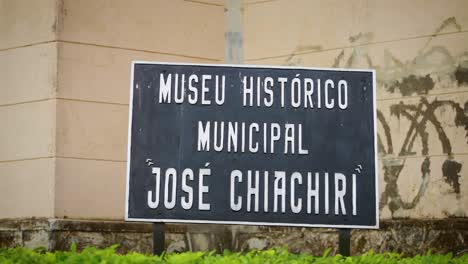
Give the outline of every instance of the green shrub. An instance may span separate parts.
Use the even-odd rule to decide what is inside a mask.
[[[248,263],[259,264],[268,263],[272,264],[287,263],[297,264],[306,263],[323,264],[327,263],[346,264],[392,264],[396,263],[411,264],[463,264],[468,263],[468,254],[455,258],[451,254],[443,255],[435,255],[430,253],[413,257],[404,257],[400,254],[394,253],[375,254],[371,252],[358,256],[344,257],[340,255],[332,256],[328,255],[329,251],[325,252],[323,256],[318,257],[305,254],[293,254],[284,249],[272,249],[260,251],[255,250],[247,253],[237,253],[226,251],[221,254],[216,254],[213,252],[193,252],[166,254],[162,256],[154,256],[135,253],[129,253],[124,255],[120,255],[115,252],[117,246],[113,246],[105,249],[97,249],[93,247],[89,247],[78,253],[75,245],[68,251],[47,252],[44,248],[39,248],[34,250],[23,248],[10,248],[0,249],[0,264],[23,263],[32,264],[69,263],[112,264],[110,263],[123,264],[158,263],[181,264],[189,263],[212,264],[224,263],[229,264],[244,264]]]

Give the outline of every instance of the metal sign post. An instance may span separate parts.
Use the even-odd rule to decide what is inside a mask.
[[[350,256],[350,246],[351,230],[349,229],[340,229],[338,230],[339,234],[339,248],[338,252],[343,256]]]
[[[165,223],[153,223],[153,254],[156,255],[160,255],[164,252],[165,248]]]

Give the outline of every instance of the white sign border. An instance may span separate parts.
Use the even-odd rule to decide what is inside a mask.
[[[377,138],[377,118],[376,114],[377,110],[376,103],[376,69],[355,69],[333,68],[302,67],[294,66],[282,66],[260,65],[218,64],[196,63],[157,62],[151,61],[132,61],[131,66],[130,94],[129,99],[129,117],[127,155],[126,187],[125,206],[125,221],[140,222],[169,223],[209,224],[247,225],[283,226],[300,227],[333,228],[375,229],[379,229],[379,190]],[[372,73],[373,89],[373,106],[374,138],[375,172],[376,224],[368,226],[366,225],[338,225],[316,224],[283,223],[263,222],[228,221],[200,220],[172,219],[150,219],[132,218],[128,216],[129,197],[130,164],[131,142],[132,114],[133,106],[133,93],[134,71],[135,64],[177,65],[184,66],[228,67],[275,69],[319,70],[328,71],[363,72],[367,72]]]

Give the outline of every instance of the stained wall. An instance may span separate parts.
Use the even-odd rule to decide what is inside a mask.
[[[381,219],[408,218],[422,219],[456,217],[466,217],[468,213],[468,146],[467,141],[468,113],[468,16],[465,11],[468,7],[467,1],[364,1],[360,0],[344,1],[273,0],[269,1],[246,1],[244,8],[244,47],[245,63],[257,64],[322,67],[359,68],[377,69],[377,114]]]

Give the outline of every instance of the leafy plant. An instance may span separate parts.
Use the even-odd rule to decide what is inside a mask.
[[[155,256],[136,253],[130,253],[123,255],[116,254],[117,245],[112,246],[104,249],[99,249],[92,247],[88,247],[80,252],[77,251],[76,245],[72,245],[69,251],[63,251],[49,252],[44,248],[31,249],[21,248],[8,248],[0,249],[0,264],[26,263],[31,264],[42,264],[63,263],[76,264],[80,263],[101,264],[145,264],[147,263],[158,264],[166,263],[171,264],[218,264],[222,263],[231,264],[278,264],[282,263],[301,264],[305,263],[322,264],[459,264],[468,263],[468,254],[454,258],[452,254],[440,255],[429,252],[425,255],[419,255],[412,257],[404,257],[400,254],[392,253],[375,254],[374,252],[370,251],[362,255],[357,256],[345,257],[340,255],[330,256],[330,250],[325,251],[322,256],[314,256],[306,254],[294,254],[289,252],[285,249],[254,250],[247,253],[230,252],[226,250],[221,255],[214,252],[192,252],[165,254],[161,256]]]

